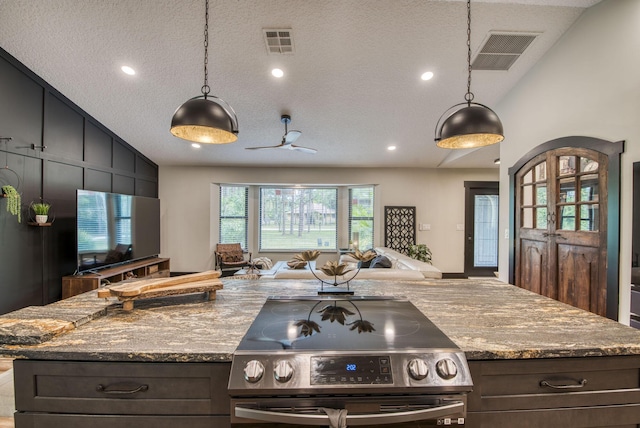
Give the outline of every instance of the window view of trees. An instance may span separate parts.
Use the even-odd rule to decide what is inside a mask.
[[[248,213],[248,188],[244,186],[220,186],[220,232],[219,243],[240,243],[242,248],[246,251],[247,247]]]
[[[337,188],[278,188],[262,187],[260,191],[260,250],[303,250],[312,249],[337,250]]]
[[[373,247],[374,213],[374,188],[371,186],[367,187],[349,188],[349,226],[350,246],[363,250],[369,249]]]

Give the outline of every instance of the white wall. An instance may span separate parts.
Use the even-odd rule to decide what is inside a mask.
[[[162,257],[171,257],[171,270],[178,272],[190,272],[210,269],[214,267],[213,251],[218,238],[218,196],[216,183],[269,184],[332,184],[336,185],[375,184],[377,223],[374,237],[376,245],[383,245],[383,206],[416,206],[417,222],[431,224],[431,231],[417,231],[417,242],[427,244],[433,252],[433,264],[444,272],[459,273],[464,271],[464,232],[456,230],[456,224],[464,224],[464,181],[498,181],[498,169],[428,169],[394,168],[257,168],[160,166],[159,171],[159,196],[161,200],[161,235]],[[257,231],[250,225],[250,247],[254,257],[259,256],[257,248]],[[264,254],[273,258],[288,259],[288,254]],[[336,259],[334,252],[323,256],[327,259]],[[256,199],[252,198],[249,207],[255,209]],[[214,146],[204,150],[216,150]]]
[[[621,200],[620,297],[620,322],[629,322],[632,216],[632,163],[640,160],[640,45],[640,0],[606,0],[587,10],[566,34],[496,107],[505,129],[505,141],[501,143],[500,190],[500,230],[508,229],[508,169],[534,147],[549,140],[572,135],[582,135],[613,141],[625,140],[625,151],[622,156]],[[500,245],[500,278],[506,282],[508,273],[508,245]]]

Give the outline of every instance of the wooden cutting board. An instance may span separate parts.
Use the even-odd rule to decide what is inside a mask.
[[[167,278],[131,280],[125,281],[108,286],[98,290],[97,294],[99,298],[116,297],[123,302],[123,309],[128,310],[133,309],[135,300],[142,299],[202,292],[208,293],[209,300],[213,300],[216,298],[215,291],[223,288],[223,284],[219,279],[221,272],[213,270],[204,272],[185,275]]]

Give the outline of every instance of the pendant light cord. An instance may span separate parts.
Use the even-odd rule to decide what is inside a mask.
[[[465,99],[469,106],[474,98],[474,95],[471,91],[471,72],[472,74],[471,58],[471,1],[467,0],[467,55],[468,71],[467,92],[465,95]]]
[[[209,10],[209,0],[205,0],[205,15],[204,38],[204,83],[201,89],[205,99],[206,99],[210,91],[210,88],[208,84],[208,48],[209,36],[208,32]]]

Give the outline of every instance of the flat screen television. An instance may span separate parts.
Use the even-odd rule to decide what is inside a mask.
[[[154,198],[77,189],[77,228],[76,232],[77,252],[77,273],[91,271],[133,261],[157,256],[160,252],[160,200]]]

